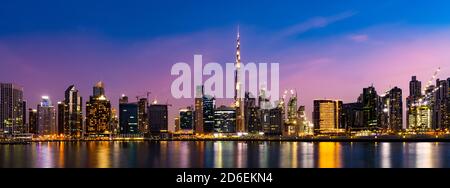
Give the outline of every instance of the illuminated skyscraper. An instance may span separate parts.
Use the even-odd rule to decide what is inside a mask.
[[[219,108],[215,109],[214,114],[214,119],[215,123],[214,128],[214,132],[219,133],[236,133],[236,113],[235,109],[225,106],[220,106]]]
[[[119,133],[126,136],[139,134],[138,123],[138,104],[136,103],[128,103],[128,97],[124,96],[122,96],[119,103]]]
[[[0,83],[0,134],[20,133],[21,128],[25,122],[23,115],[24,114],[23,109],[23,88],[15,84],[9,83]]]
[[[86,136],[91,137],[102,137],[111,135],[110,124],[112,115],[112,111],[110,101],[106,97],[104,91],[104,86],[102,82],[98,82],[94,87],[93,92],[93,96],[90,96],[89,100],[86,104]]]
[[[235,98],[234,96],[235,101],[236,115],[237,128],[237,132],[245,132],[245,126],[244,109],[242,97],[242,90],[246,88],[242,88],[242,76],[241,67],[240,44],[240,36],[239,31],[238,29],[237,38],[236,54],[235,71]]]
[[[450,128],[450,118],[449,103],[450,99],[449,94],[450,93],[448,80],[450,82],[450,78],[446,80],[436,80],[437,89],[434,94],[435,94],[435,103],[433,115],[433,120],[435,123],[435,128],[437,129],[441,129]]]
[[[359,102],[363,104],[363,128],[366,129],[370,130],[377,129],[379,124],[378,123],[378,117],[380,110],[380,104],[379,106],[380,99],[374,87],[370,86],[371,87],[365,88],[363,89],[363,93],[361,94]]]
[[[314,106],[313,117],[314,129],[315,133],[331,132],[335,132],[340,129],[342,129],[341,121],[342,105],[342,101],[338,100],[314,100]]]
[[[187,108],[179,110],[179,130],[181,131],[192,132],[194,127],[194,113],[192,107],[187,107]]]
[[[82,137],[83,129],[82,122],[83,124],[82,109],[82,98],[79,93],[79,92],[75,87],[73,84],[66,89],[65,94],[64,103],[63,101],[64,107],[64,112],[63,119],[64,117],[63,134],[67,137],[74,138],[78,139]]]
[[[140,98],[138,102],[138,124],[139,132],[144,134],[148,133],[148,128],[149,124],[148,119],[148,99],[146,98]]]
[[[291,91],[291,96],[289,99],[287,106],[287,121],[285,122],[285,126],[287,135],[298,135],[298,134],[300,131],[299,122],[299,118],[297,112],[298,108],[297,107],[297,93],[293,93],[295,92],[292,90]]]
[[[197,86],[196,89],[195,103],[194,112],[194,132],[197,134],[202,134],[204,133],[203,120],[203,86]]]
[[[256,107],[256,99],[251,93],[247,92],[245,92],[244,105],[244,110],[245,128],[245,132],[257,132],[257,123],[255,111]]]
[[[215,104],[215,98],[211,96],[207,95],[205,95],[204,94],[202,104],[203,102],[203,129],[204,133],[213,133],[214,131],[214,126],[215,122],[214,120],[215,112],[214,114]]]
[[[384,129],[388,129],[394,131],[401,131],[403,128],[403,106],[402,91],[399,87],[394,87],[383,96],[381,97],[381,101],[382,105],[379,116],[379,119],[380,127]]]
[[[56,112],[54,107],[51,102],[51,101],[48,96],[42,96],[42,99],[40,103],[37,108],[38,126],[38,134],[41,135],[52,135],[57,134],[56,117]]]

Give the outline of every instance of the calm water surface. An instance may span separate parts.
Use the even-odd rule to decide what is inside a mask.
[[[128,168],[141,167],[182,168],[186,167],[231,168],[245,168],[249,167],[258,168],[315,168],[370,167],[383,168],[402,167],[409,168],[418,167],[422,168],[445,167],[450,168],[450,143],[435,143],[431,142],[415,143],[349,143],[327,142],[316,143],[306,142],[214,142],[210,141],[188,142],[143,142],[85,142],[71,143],[67,142],[55,143],[35,143],[27,145],[0,145],[0,167],[53,168],[71,167],[80,168],[88,167],[93,168]]]

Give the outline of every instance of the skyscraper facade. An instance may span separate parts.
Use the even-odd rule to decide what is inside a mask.
[[[370,130],[374,130],[379,128],[378,119],[379,112],[380,112],[379,106],[380,99],[375,89],[375,87],[371,86],[370,87],[364,88],[359,100],[363,105],[363,125],[364,129]]]
[[[229,107],[223,106],[218,107],[220,108],[215,109],[214,114],[214,122],[215,120],[214,131],[216,133],[236,133],[236,113],[235,109]]]
[[[194,111],[194,132],[197,134],[202,134],[204,133],[203,122],[203,86],[196,86],[196,91]]]
[[[138,101],[138,124],[139,132],[144,134],[147,133],[148,133],[148,128],[149,124],[148,119],[148,111],[147,113],[148,107],[148,99],[146,98],[140,98]]]
[[[403,106],[402,91],[399,87],[395,87],[390,90],[383,96],[381,98],[381,105],[382,105],[381,109],[379,113],[379,121],[380,127],[384,129],[385,130],[390,130],[395,132],[400,131],[403,129]]]
[[[98,82],[94,87],[93,92],[93,96],[90,96],[89,100],[86,104],[86,136],[91,137],[103,137],[111,135],[111,129],[110,124],[112,115],[112,111],[110,101],[106,98],[104,90],[104,85],[102,82]]]
[[[53,135],[57,134],[56,117],[56,112],[55,108],[52,104],[51,99],[47,96],[42,96],[42,99],[40,103],[37,108],[38,126],[38,131],[37,131],[39,135]]]
[[[38,133],[37,129],[38,131],[37,122],[37,109],[35,109],[29,108],[28,113],[29,111],[28,120],[28,129],[29,127],[28,133],[36,134]]]
[[[244,127],[245,132],[255,132],[255,130],[257,126],[257,122],[255,119],[255,114],[253,114],[256,107],[256,99],[251,93],[247,92],[245,93],[244,104],[244,115],[245,123],[244,121],[245,129]]]
[[[123,135],[124,136],[135,135],[140,133],[138,126],[138,104],[136,103],[130,103],[129,104],[127,100],[123,101],[126,96],[122,96],[120,100],[119,107],[119,133]]]
[[[64,113],[65,108],[65,104],[62,102],[58,102],[57,105],[57,134],[60,135],[64,135],[64,123],[65,117],[64,119],[65,111]]]
[[[180,125],[179,126],[179,130],[183,131],[192,132],[194,127],[194,112],[192,108],[193,107],[188,107],[184,109],[180,109],[179,114],[179,121]]]
[[[163,133],[168,131],[168,106],[164,104],[150,104],[148,108],[148,116],[150,128],[150,133],[155,134]]]
[[[63,114],[64,122],[64,135],[71,138],[76,138],[78,139],[82,137],[83,129],[82,122],[83,124],[82,105],[82,97],[81,97],[79,92],[75,87],[73,84],[66,89],[65,94],[65,98],[63,103],[64,105],[64,116]]]
[[[314,132],[316,133],[335,132],[342,128],[341,120],[342,110],[342,101],[338,100],[314,100],[313,120],[314,126]]]
[[[215,113],[214,114],[215,104],[215,98],[211,96],[207,95],[205,95],[204,94],[202,104],[203,102],[203,132],[206,133],[213,133],[214,131],[214,127],[215,123],[214,119]]]
[[[235,98],[234,96],[235,101],[236,115],[237,128],[237,132],[245,132],[245,123],[244,110],[244,106],[242,98],[242,93],[245,88],[243,88],[243,84],[242,82],[244,77],[241,76],[242,72],[241,68],[242,64],[241,64],[240,43],[240,35],[238,30],[237,37],[236,55],[235,70]]]
[[[23,106],[23,88],[15,84],[9,83],[0,83],[0,134],[6,134],[21,133],[22,127],[25,121],[24,117]]]

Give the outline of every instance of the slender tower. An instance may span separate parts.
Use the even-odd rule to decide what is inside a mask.
[[[235,68],[235,95],[234,99],[235,99],[236,114],[236,118],[237,132],[245,132],[244,117],[244,109],[243,105],[241,92],[242,88],[241,77],[241,68],[240,47],[240,39],[239,28],[238,26],[237,39],[236,57]]]

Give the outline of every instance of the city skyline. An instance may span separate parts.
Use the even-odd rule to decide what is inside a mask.
[[[117,110],[120,96],[124,93],[133,100],[135,96],[142,96],[148,91],[152,92],[151,99],[157,98],[161,103],[167,102],[174,104],[169,110],[169,126],[173,125],[174,114],[180,109],[193,104],[193,99],[176,100],[170,97],[170,82],[175,78],[170,76],[170,66],[177,62],[182,61],[192,64],[194,54],[204,54],[205,61],[213,61],[221,63],[235,61],[235,47],[236,25],[240,25],[242,62],[279,62],[281,71],[281,90],[295,88],[298,92],[299,105],[306,105],[308,119],[312,119],[313,100],[326,98],[341,99],[344,103],[355,101],[363,88],[374,84],[378,92],[382,93],[395,86],[403,89],[403,101],[407,96],[409,79],[414,75],[425,84],[436,68],[441,67],[440,79],[446,79],[450,74],[449,65],[450,22],[446,15],[445,6],[429,8],[431,3],[420,5],[409,5],[405,0],[392,3],[365,3],[350,2],[345,6],[329,6],[334,8],[322,10],[320,5],[307,3],[313,11],[296,11],[306,9],[303,2],[286,2],[291,6],[275,5],[268,16],[261,11],[245,13],[255,3],[247,2],[238,4],[238,9],[224,5],[222,17],[204,18],[202,14],[211,15],[217,4],[205,4],[212,10],[205,10],[195,13],[195,3],[184,10],[173,10],[187,14],[185,19],[156,12],[147,14],[144,10],[138,9],[135,14],[106,16],[93,13],[98,2],[84,8],[79,5],[75,6],[72,21],[49,19],[44,15],[33,17],[35,12],[19,15],[5,9],[20,6],[14,3],[6,3],[0,12],[13,16],[10,21],[1,20],[0,25],[6,29],[0,32],[0,82],[15,82],[24,87],[24,95],[29,107],[35,108],[44,94],[50,96],[54,103],[64,100],[64,90],[73,83],[86,100],[90,94],[92,85],[98,81],[105,81],[106,95]],[[63,18],[71,17],[63,12],[69,5],[61,5],[59,10],[49,10],[49,15],[59,15]],[[122,8],[111,2],[109,11],[120,10],[130,13],[127,8]],[[387,15],[370,19],[382,8]],[[118,27],[128,20],[137,20],[126,27]],[[394,13],[400,6],[408,6],[406,10]],[[271,5],[260,3],[256,6],[262,9]],[[190,24],[184,29],[176,21]],[[89,21],[88,14],[98,19]],[[229,104],[218,99],[219,104]],[[142,7],[153,7],[144,3]],[[171,9],[166,3],[164,9]],[[259,16],[269,19],[265,19],[253,18]],[[422,15],[415,14],[419,9]],[[81,14],[86,10],[86,15]]]

